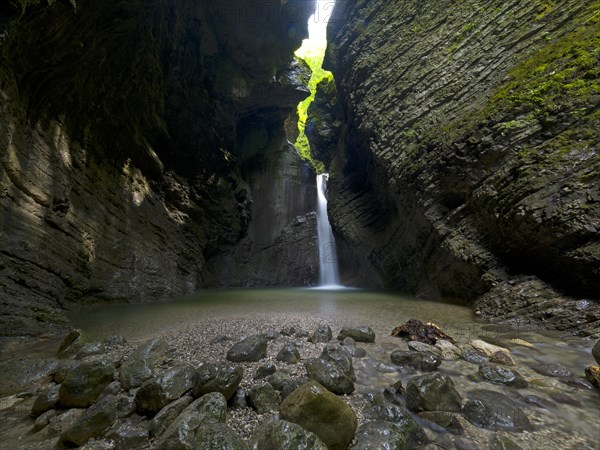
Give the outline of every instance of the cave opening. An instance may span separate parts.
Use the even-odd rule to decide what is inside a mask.
[[[308,27],[309,37],[303,41],[302,45],[295,53],[296,56],[306,62],[311,69],[312,73],[309,83],[310,95],[306,99],[299,103],[297,110],[298,122],[298,134],[294,144],[301,156],[305,159],[309,161],[317,173],[321,173],[325,170],[323,162],[316,158],[311,151],[309,141],[305,133],[308,116],[308,110],[315,97],[317,89],[317,85],[324,80],[333,80],[333,75],[330,71],[324,70],[322,66],[327,46],[327,25],[332,12],[335,5],[335,1],[330,1],[316,0],[314,7],[314,14],[309,18]]]

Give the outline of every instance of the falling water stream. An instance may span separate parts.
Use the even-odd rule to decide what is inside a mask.
[[[317,176],[318,203],[317,212],[317,222],[320,274],[320,287],[325,288],[341,288],[338,266],[335,241],[330,223],[328,218],[326,193],[328,180],[328,174],[322,173]]]

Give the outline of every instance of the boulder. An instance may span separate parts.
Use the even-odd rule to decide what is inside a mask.
[[[393,363],[399,366],[408,366],[420,371],[424,371],[424,372],[436,370],[442,361],[440,357],[432,353],[426,352],[421,352],[397,350],[391,353],[390,358]]]
[[[331,341],[333,336],[331,328],[327,325],[319,325],[315,331],[309,336],[308,341],[312,343],[327,343]]]
[[[83,330],[79,329],[74,329],[67,334],[64,338],[59,347],[58,352],[59,357],[71,357],[75,355],[85,343],[89,342],[90,340]]]
[[[462,398],[457,391],[451,378],[443,374],[437,373],[433,373],[411,378],[407,384],[406,393],[406,399],[407,407],[413,411],[438,411],[459,412],[461,409]]]
[[[162,357],[170,349],[165,340],[153,338],[139,345],[122,365],[119,372],[119,379],[124,389],[127,390],[137,387],[152,377],[154,373],[154,365],[158,358]]]
[[[115,368],[112,362],[107,360],[96,360],[94,361],[84,361],[70,370],[66,375],[59,389],[59,403],[65,407],[86,407],[93,403],[99,396],[107,385],[113,381]]]
[[[267,347],[269,340],[265,335],[253,335],[247,337],[233,345],[227,352],[227,360],[234,362],[254,362],[266,358],[267,354]]]
[[[333,363],[337,366],[350,378],[354,381],[356,380],[353,367],[352,358],[349,351],[349,347],[342,347],[334,345],[328,345],[323,349],[319,358]]]
[[[249,405],[259,414],[262,414],[270,412],[277,412],[279,409],[280,397],[271,384],[267,383],[263,383],[263,384],[253,387],[247,392],[247,397]]]
[[[366,421],[377,421],[390,422],[394,424],[399,428],[410,448],[416,448],[427,443],[428,439],[423,429],[404,408],[396,404],[387,402],[383,394],[378,392],[374,392],[363,395],[368,404],[363,411],[363,416]]]
[[[319,383],[335,394],[349,394],[355,390],[353,379],[338,365],[330,361],[319,358],[313,358],[308,360],[304,363],[308,377]]]
[[[289,394],[295,390],[300,386],[311,380],[306,377],[292,377],[288,374],[281,372],[276,372],[276,373],[268,377],[267,380],[276,390],[280,392],[280,397],[283,401]]]
[[[218,392],[224,395],[228,401],[237,389],[243,377],[243,368],[237,365],[226,362],[217,362],[215,363],[205,363],[200,366],[194,376],[192,392],[195,398],[211,392]]]
[[[295,364],[299,362],[301,358],[298,350],[294,344],[285,344],[278,353],[276,357],[277,360],[283,362],[287,364]]]
[[[484,380],[490,382],[490,383],[501,384],[517,388],[526,388],[528,385],[527,381],[516,371],[508,368],[489,363],[484,363],[479,366],[479,373]]]
[[[598,365],[600,365],[600,339],[598,339],[592,349],[592,354]]]
[[[510,397],[498,392],[486,390],[476,390],[468,393],[468,399],[463,408],[463,414],[467,420],[476,426],[494,430],[500,429],[517,430],[527,430],[531,429],[531,425],[526,415],[517,404]]]
[[[280,415],[282,419],[295,423],[312,432],[318,436],[330,450],[338,450],[347,449],[353,438],[357,425],[357,416],[348,404],[318,383],[312,381],[301,386],[289,395],[280,406]]]
[[[237,435],[233,429],[223,423],[206,423],[208,424],[203,424],[198,428],[192,441],[195,449],[210,450],[248,450],[249,448],[245,441],[244,441]]]
[[[59,393],[60,385],[52,384],[49,388],[37,397],[32,407],[31,414],[32,417],[36,418],[46,412],[56,407],[58,403],[59,399]]]
[[[255,381],[256,380],[267,377],[268,376],[276,372],[277,368],[276,367],[273,363],[269,363],[262,365],[257,368],[254,377]]]
[[[361,425],[356,432],[356,442],[351,448],[354,450],[378,450],[382,449],[399,450],[409,450],[416,447],[410,446],[407,440],[407,436],[402,428],[397,424],[385,421],[371,421]]]
[[[114,442],[114,450],[127,450],[139,448],[143,448],[148,442],[149,436],[148,423],[133,419],[126,419],[126,420],[115,425],[106,433],[106,437],[110,439]]]
[[[149,432],[152,437],[159,437],[186,407],[192,403],[193,399],[191,396],[187,395],[167,405],[158,412],[150,422]]]
[[[192,366],[188,365],[184,365],[171,370],[156,378],[146,382],[136,391],[135,398],[136,411],[141,414],[153,416],[165,406],[169,403],[180,398],[183,394],[192,389],[193,385],[194,370]]]
[[[491,355],[489,359],[489,362],[496,364],[498,364],[508,366],[514,366],[515,364],[514,360],[511,357],[507,352],[502,351],[498,351]]]
[[[509,349],[495,345],[489,343],[482,340],[474,340],[469,343],[474,349],[482,353],[488,357],[492,356],[495,352],[502,351],[508,353],[510,353]]]
[[[2,381],[0,384],[0,397],[6,396],[33,389],[45,381],[50,381],[60,368],[62,362],[55,358],[20,357],[16,357],[0,361],[0,374],[2,374]]]
[[[454,339],[441,330],[436,324],[432,323],[423,324],[420,320],[414,319],[409,319],[406,323],[393,329],[391,335],[396,337],[400,337],[410,341],[419,341],[428,344],[435,345],[438,340],[443,339],[454,343]]]
[[[355,342],[373,343],[375,340],[375,334],[371,327],[365,326],[360,326],[356,327],[343,327],[336,338],[341,341],[348,337],[352,338]]]
[[[283,420],[268,420],[258,425],[255,430],[250,441],[250,449],[255,450],[273,449],[282,450],[296,450],[300,449],[313,450],[327,450],[327,448],[321,439],[315,434],[303,428],[297,424]]]
[[[108,395],[101,398],[84,412],[67,430],[62,433],[59,439],[59,444],[66,447],[73,446],[82,446],[91,438],[99,435],[112,424],[116,417],[116,399],[114,395]]]
[[[541,363],[533,366],[532,367],[536,372],[546,376],[552,377],[563,378],[570,378],[574,375],[568,368],[560,364],[552,363]]]
[[[224,423],[226,419],[226,414],[227,404],[224,396],[220,393],[216,392],[212,392],[196,400],[184,409],[174,421],[168,427],[155,445],[155,450],[192,450],[197,448],[195,444],[195,436],[196,432],[201,425],[205,425],[209,423]]]

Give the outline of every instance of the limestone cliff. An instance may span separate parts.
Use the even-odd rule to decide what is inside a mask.
[[[397,288],[428,297],[449,297],[475,303],[486,317],[596,334],[600,328],[600,309],[597,302],[600,289],[600,131],[600,4],[594,0],[536,1],[466,1],[360,0],[337,2],[328,30],[329,45],[324,66],[335,75],[338,101],[345,123],[339,139],[319,153],[332,155],[329,209],[347,276],[365,283]]]
[[[86,0],[50,2],[22,0],[0,7],[0,325],[3,336],[56,332],[66,326],[65,310],[75,305],[101,301],[133,302],[172,298],[208,285],[281,283],[303,285],[315,282],[314,179],[285,137],[285,121],[308,92],[306,85],[310,70],[292,55],[306,35],[311,0],[283,2],[229,0],[217,2],[191,2],[176,0]],[[232,254],[245,264],[244,278],[209,269],[228,260]],[[284,255],[296,257],[294,271],[279,274]],[[276,196],[280,215],[271,221],[262,217]],[[276,190],[285,184],[289,189],[281,197]],[[252,250],[238,244],[253,241]],[[268,245],[270,258],[260,253]]]

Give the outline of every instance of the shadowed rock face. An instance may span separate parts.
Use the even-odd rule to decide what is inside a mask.
[[[172,298],[208,285],[277,284],[312,285],[317,277],[313,211],[315,207],[314,175],[288,144],[283,123],[309,91],[306,85],[311,70],[292,55],[307,33],[306,25],[312,2],[303,0],[287,2],[254,2],[118,1],[80,0],[75,11],[68,1],[30,6],[22,12],[2,7],[0,47],[0,227],[0,290],[3,336],[60,332],[68,325],[63,310],[77,304],[118,301],[135,302]],[[290,270],[283,270],[285,257],[293,261]],[[236,266],[243,266],[243,276],[234,276]],[[266,219],[274,207],[279,214]]]
[[[598,18],[591,1],[567,1],[554,4],[512,1],[423,2],[375,0],[337,3],[328,31],[329,45],[324,66],[334,72],[339,107],[346,122],[334,149],[319,148],[320,154],[334,155],[330,163],[329,207],[338,246],[342,273],[363,284],[398,288],[428,297],[451,297],[472,301],[493,288],[512,292],[511,297],[520,297],[522,282],[532,296],[549,291],[553,302],[534,301],[529,309],[519,304],[520,312],[510,315],[511,304],[487,297],[481,314],[515,322],[538,323],[556,316],[568,294],[572,299],[597,298],[600,291],[600,218],[598,132],[598,65],[593,48],[598,42]],[[597,333],[600,325],[600,310],[593,300],[581,310],[572,310],[546,326]],[[329,99],[317,99],[320,105],[329,105],[319,117],[340,117]],[[494,309],[499,302],[510,310]],[[539,285],[531,289],[531,276]],[[322,88],[320,95],[333,92]]]

